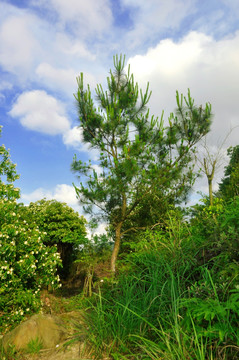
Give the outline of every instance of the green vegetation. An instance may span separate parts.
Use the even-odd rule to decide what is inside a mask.
[[[179,210],[170,211],[169,218],[161,230],[149,231],[137,237],[130,253],[125,255],[121,263],[122,270],[113,283],[109,280],[90,303],[91,310],[86,318],[88,329],[87,340],[91,345],[94,354],[98,360],[105,354],[114,359],[178,359],[198,359],[202,360],[211,359],[237,359],[239,352],[239,336],[238,327],[239,305],[239,284],[238,280],[239,272],[238,262],[239,258],[239,223],[238,219],[239,207],[239,198],[224,206],[221,201],[217,208],[202,206],[197,210],[197,214],[188,221],[183,220]]]
[[[93,216],[104,219],[112,228],[112,233],[114,240],[114,246],[111,258],[111,271],[115,272],[117,259],[121,244],[127,234],[152,226],[159,221],[159,217],[164,215],[167,204],[174,204],[186,196],[195,178],[192,162],[195,144],[209,131],[211,122],[211,106],[206,103],[205,108],[195,106],[189,91],[187,98],[176,94],[177,106],[176,115],[172,113],[168,120],[170,126],[164,126],[163,119],[163,113],[160,120],[150,115],[147,105],[151,95],[148,84],[144,94],[139,88],[128,68],[128,73],[124,73],[125,58],[115,56],[114,61],[114,71],[110,70],[110,75],[107,79],[108,88],[105,92],[101,85],[97,85],[96,92],[99,108],[97,109],[92,99],[90,88],[84,89],[83,74],[77,79],[79,89],[75,95],[79,114],[79,127],[82,131],[84,141],[99,152],[98,165],[101,169],[99,174],[95,171],[95,167],[91,162],[85,163],[75,157],[72,166],[72,170],[79,174],[80,187],[75,186],[77,196],[81,204],[85,205],[85,211]]]
[[[44,244],[48,247],[56,246],[62,262],[62,267],[59,271],[60,277],[65,280],[69,275],[72,264],[76,259],[79,251],[79,246],[86,245],[88,241],[86,227],[86,219],[64,203],[54,200],[47,200],[43,199],[34,203],[30,203],[28,207],[23,207],[23,217],[28,218],[30,223],[34,223],[38,226],[39,230],[45,234],[44,240]]]
[[[43,347],[42,344],[41,340],[38,338],[34,339],[36,340],[32,340],[28,343],[26,352],[32,354],[38,354],[42,348]]]
[[[230,161],[227,167],[226,166],[224,177],[221,184],[219,184],[219,193],[225,198],[229,198],[229,199],[235,196],[239,196],[239,145],[238,145],[234,147],[230,147],[228,150],[228,154],[230,157]]]
[[[0,148],[0,219],[0,320],[0,330],[11,324],[15,324],[24,318],[24,316],[39,309],[41,304],[40,301],[40,291],[42,287],[50,285],[53,289],[59,287],[59,278],[56,274],[57,266],[60,266],[60,258],[54,245],[50,249],[44,245],[44,235],[34,222],[29,226],[28,221],[22,218],[20,214],[22,206],[16,202],[20,196],[19,189],[14,187],[13,183],[19,177],[16,173],[15,166],[10,159],[10,155],[3,144]]]
[[[180,207],[180,201],[186,196],[196,176],[193,165],[194,147],[198,140],[210,130],[211,107],[195,107],[190,92],[185,100],[177,95],[177,113],[169,118],[169,127],[163,127],[163,123],[149,116],[145,110],[150,94],[148,88],[145,95],[139,92],[132,75],[123,73],[124,59],[115,57],[115,72],[111,72],[108,81],[108,93],[104,93],[99,85],[96,90],[101,110],[96,110],[89,90],[83,90],[83,75],[78,80],[79,91],[76,95],[84,140],[101,151],[99,162],[101,169],[100,175],[96,171],[96,164],[85,164],[75,158],[72,166],[73,170],[86,177],[86,181],[75,189],[80,202],[86,204],[86,211],[94,215],[92,220],[102,217],[108,221],[108,235],[86,238],[86,221],[65,204],[55,201],[40,200],[27,207],[17,203],[21,193],[13,185],[18,176],[5,147],[0,146],[0,327],[3,332],[23,319],[29,314],[40,309],[51,314],[77,311],[74,339],[71,332],[70,342],[84,340],[85,357],[97,359],[130,360],[233,360],[239,359],[239,241],[238,146],[229,149],[230,160],[219,188],[213,199],[206,197],[190,208]],[[68,286],[72,280],[68,275],[75,271],[83,276],[77,295],[66,298],[64,294],[69,295],[69,288],[58,289],[60,284],[58,274],[62,259],[62,277]],[[29,351],[36,355],[41,351],[41,341],[29,343]],[[19,354],[9,347],[9,353],[1,356],[7,359],[17,359]],[[103,211],[95,214],[96,205]],[[50,293],[45,289],[49,285],[54,292]]]
[[[115,273],[115,263],[119,253],[118,274],[105,282],[89,301],[89,311],[86,316],[87,330],[87,341],[91,346],[94,358],[101,359],[105,355],[113,359],[179,359],[238,359],[239,341],[238,325],[239,305],[238,263],[239,259],[239,202],[237,188],[237,148],[231,151],[232,157],[224,180],[233,191],[226,199],[220,197],[205,199],[203,205],[196,205],[186,211],[175,206],[187,195],[196,174],[192,162],[195,145],[209,130],[211,119],[211,108],[207,103],[205,109],[195,106],[189,92],[187,98],[176,96],[177,106],[176,115],[170,115],[168,127],[164,127],[162,121],[150,117],[145,108],[149,100],[150,94],[147,86],[145,94],[139,92],[132,75],[124,73],[124,59],[116,57],[114,61],[115,68],[107,79],[108,87],[106,93],[100,84],[96,89],[97,99],[100,106],[98,111],[94,106],[89,87],[83,90],[83,73],[78,80],[78,91],[76,95],[80,124],[85,141],[100,152],[99,164],[102,170],[98,176],[91,162],[87,164],[75,158],[71,168],[85,181],[76,190],[80,203],[86,205],[85,210],[94,216],[96,205],[100,211],[95,217],[103,216],[110,225],[109,231],[113,235],[114,247],[111,259],[111,270]]]

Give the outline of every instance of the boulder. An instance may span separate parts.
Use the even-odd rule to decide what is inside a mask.
[[[67,329],[63,325],[62,321],[58,318],[54,316],[37,314],[31,317],[31,318],[17,326],[17,327],[5,335],[2,339],[2,344],[5,350],[10,346],[15,346],[16,350],[26,349],[28,344],[32,341],[37,340],[42,344],[42,348],[46,349],[55,348],[60,342],[64,341],[67,337]]]

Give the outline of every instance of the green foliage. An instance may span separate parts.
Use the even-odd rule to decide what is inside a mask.
[[[182,299],[179,305],[187,310],[183,319],[183,325],[190,331],[192,320],[193,319],[198,336],[207,339],[208,344],[216,340],[218,345],[238,339],[238,326],[237,321],[239,313],[239,289],[236,287],[228,292],[227,289],[228,283],[219,283],[216,276],[213,282],[211,274],[213,275],[213,269],[210,274],[207,268],[201,268],[201,280],[190,288],[190,298]]]
[[[229,202],[225,202],[221,199],[215,198],[214,205],[212,206],[198,206],[194,207],[194,214],[197,214],[192,220],[192,235],[197,245],[199,252],[198,259],[200,259],[200,264],[210,261],[211,266],[215,263],[218,267],[218,271],[225,272],[227,268],[230,273],[232,268],[239,262],[239,245],[238,241],[239,233],[239,220],[238,216],[239,210],[239,198],[236,197]]]
[[[95,267],[99,264],[104,262],[108,260],[111,251],[112,245],[108,238],[105,234],[100,235],[94,235],[90,241],[86,244],[82,248],[78,254],[78,258],[73,262],[76,264],[80,264],[80,270],[85,272],[85,278],[83,288],[83,295],[91,297],[92,295],[94,284],[94,277]]]
[[[0,342],[0,359],[3,360],[22,360],[23,358],[22,354],[21,354],[16,350],[15,346],[7,346],[9,347],[5,350]]]
[[[70,268],[74,260],[76,259],[79,247],[87,243],[88,242],[86,228],[86,219],[71,208],[67,204],[54,200],[46,200],[44,199],[31,204],[23,209],[22,218],[28,218],[30,223],[36,223],[40,231],[44,233],[44,244],[49,248],[56,246],[61,258],[63,267],[59,272],[62,278],[66,278],[69,274]]]
[[[236,196],[239,196],[239,145],[238,145],[234,147],[230,147],[227,152],[230,157],[230,160],[228,165],[225,169],[224,177],[219,185],[219,194],[220,194],[226,199],[230,199]]]
[[[113,228],[115,244],[111,260],[111,269],[115,272],[115,263],[120,247],[120,243],[124,235],[139,228],[151,226],[158,221],[168,203],[174,203],[185,197],[195,178],[193,168],[190,164],[193,158],[194,146],[209,130],[211,122],[211,106],[207,103],[205,108],[195,106],[189,91],[187,98],[176,93],[177,109],[176,114],[171,114],[169,118],[169,126],[163,126],[163,115],[160,120],[150,115],[147,106],[151,95],[148,84],[145,93],[140,90],[128,68],[128,73],[124,73],[125,57],[119,56],[114,58],[114,71],[110,71],[107,81],[108,88],[105,92],[100,84],[96,87],[96,91],[99,108],[94,105],[89,86],[84,90],[83,74],[77,79],[78,85],[78,90],[75,96],[78,108],[80,125],[84,141],[99,152],[98,164],[101,170],[99,175],[95,170],[94,166],[91,162],[85,163],[75,157],[72,166],[72,170],[78,173],[81,181],[80,186],[75,188],[80,203],[84,205],[85,211],[96,217],[102,217]]]
[[[60,259],[55,247],[48,249],[44,244],[44,235],[34,223],[29,226],[27,221],[22,219],[20,215],[22,206],[15,201],[20,197],[19,190],[13,186],[13,182],[19,177],[16,173],[15,166],[10,159],[9,153],[2,144],[0,147],[0,186],[1,190],[0,201],[0,303],[0,329],[4,328],[10,324],[15,324],[24,318],[26,314],[39,309],[40,305],[40,299],[39,292],[42,287],[51,284],[52,288],[57,288],[59,285],[59,279],[56,275],[57,266],[60,266]],[[7,183],[2,180],[6,177]]]
[[[110,281],[105,283],[98,296],[90,300],[90,311],[86,317],[86,321],[89,327],[87,334],[87,340],[92,347],[96,358],[101,358],[103,353],[115,359],[192,360],[227,359],[234,360],[238,358],[238,326],[239,304],[238,265],[235,259],[235,252],[228,249],[224,242],[232,240],[232,234],[237,234],[238,215],[237,200],[230,204],[224,204],[222,200],[216,200],[213,207],[198,206],[194,211],[198,214],[190,222],[183,219],[181,212],[177,209],[170,212],[158,231],[149,231],[139,236],[131,246],[131,251],[124,261],[123,271],[114,282]],[[219,245],[209,241],[215,238],[219,239]]]
[[[38,354],[42,348],[43,346],[42,341],[38,338],[31,340],[27,345],[27,347],[26,352],[30,354]]]

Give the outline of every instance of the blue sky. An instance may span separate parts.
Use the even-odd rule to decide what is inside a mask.
[[[215,151],[216,147],[232,127],[239,125],[239,0],[60,0],[0,0],[0,124],[4,126],[1,141],[10,149],[11,157],[21,177],[17,184],[21,191],[23,202],[28,203],[45,197],[67,202],[71,206],[79,210],[72,185],[76,179],[69,169],[75,153],[84,160],[95,154],[90,154],[88,149],[81,141],[81,135],[77,127],[77,115],[73,95],[76,90],[76,76],[83,72],[86,82],[94,89],[97,83],[105,84],[105,80],[112,63],[113,54],[125,53],[137,81],[144,88],[148,80],[153,94],[149,105],[151,114],[159,115],[165,109],[165,116],[175,109],[175,89],[186,94],[188,87],[198,105],[210,101],[214,115],[214,123],[208,141],[211,151]],[[239,130],[235,128],[224,147],[238,144]],[[207,191],[205,179],[201,179],[195,190]],[[216,174],[219,181],[223,168]]]

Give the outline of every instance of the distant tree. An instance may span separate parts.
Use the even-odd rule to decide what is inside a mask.
[[[222,165],[225,160],[224,147],[227,140],[229,136],[234,128],[228,132],[228,133],[219,145],[213,150],[210,146],[207,141],[207,135],[203,138],[196,156],[197,161],[201,167],[201,171],[206,175],[208,183],[208,189],[210,206],[214,205],[213,204],[213,182],[215,175],[218,170]]]
[[[227,152],[230,158],[229,165],[225,168],[224,177],[219,185],[219,194],[221,194],[224,198],[229,199],[239,195],[239,145],[236,145],[238,146],[228,148]]]
[[[84,217],[79,215],[79,214],[66,204],[55,200],[49,200],[43,199],[34,203],[30,203],[28,207],[25,208],[27,211],[33,222],[37,224],[40,230],[45,233],[44,244],[49,247],[56,245],[62,261],[63,268],[59,270],[61,277],[65,278],[69,275],[70,266],[76,257],[77,251],[80,245],[84,245],[87,241],[86,220]]]
[[[80,123],[79,127],[82,131],[84,141],[99,151],[98,164],[101,169],[100,175],[96,172],[91,162],[85,163],[75,157],[72,164],[72,170],[80,174],[79,179],[83,180],[79,187],[75,186],[77,197],[87,213],[103,219],[114,228],[114,246],[111,258],[111,269],[114,273],[116,269],[116,260],[119,252],[121,241],[126,234],[137,229],[150,225],[150,217],[143,215],[148,212],[145,206],[163,203],[168,199],[178,199],[186,194],[194,179],[193,166],[190,165],[193,155],[193,146],[210,130],[211,118],[211,107],[208,103],[204,108],[195,106],[190,94],[185,98],[177,93],[177,115],[171,114],[169,118],[169,126],[164,127],[163,116],[159,119],[149,115],[147,107],[151,94],[148,84],[144,94],[139,88],[128,68],[128,73],[124,73],[125,57],[117,56],[114,59],[114,68],[107,79],[108,88],[105,93],[101,85],[97,85],[96,92],[99,109],[93,102],[89,85],[85,90],[83,84],[83,74],[77,78],[78,90],[75,96],[77,103]]]

